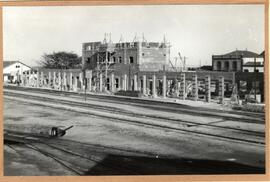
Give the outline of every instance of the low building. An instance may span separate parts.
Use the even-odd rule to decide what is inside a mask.
[[[212,63],[213,71],[218,71],[239,72],[264,72],[264,52],[260,54],[245,50],[238,50],[222,55],[213,55],[212,58]]]
[[[4,61],[3,64],[3,70],[4,82],[15,83],[21,80],[20,77],[25,71],[27,71],[31,70],[31,67],[19,61]]]

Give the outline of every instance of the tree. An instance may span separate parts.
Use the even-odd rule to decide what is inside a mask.
[[[68,69],[81,68],[81,60],[83,59],[76,54],[72,52],[54,52],[51,54],[46,54],[46,53],[42,56],[42,60],[38,63],[42,66],[40,67],[51,69]]]

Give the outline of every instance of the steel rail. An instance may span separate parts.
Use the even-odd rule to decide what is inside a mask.
[[[151,128],[167,129],[174,131],[177,131],[190,133],[207,136],[223,139],[224,139],[236,142],[246,142],[252,144],[254,144],[265,145],[265,141],[257,141],[247,139],[239,138],[232,137],[209,133],[198,131],[193,131],[185,129],[177,128],[169,126],[161,125],[152,123],[148,123],[140,121],[127,119],[110,117],[111,116],[106,116],[98,114],[94,114],[92,113],[90,114],[86,112],[76,111],[77,112],[89,115],[97,116],[102,118],[106,118],[112,120],[116,120],[121,121],[126,123],[137,124],[150,127]],[[43,101],[47,101],[48,103],[48,99],[43,98]],[[74,105],[73,103],[68,103],[68,105]],[[260,137],[263,139],[264,140],[264,137]],[[78,107],[78,105],[76,105],[74,106]],[[52,101],[55,103],[55,100]],[[80,107],[82,107],[81,105]],[[252,134],[251,136],[253,136]],[[41,99],[42,101],[42,98]]]
[[[184,106],[189,108],[190,109],[197,109],[195,110],[188,110],[180,107],[183,107],[183,105],[174,103],[158,101],[145,100],[136,98],[132,99],[127,97],[128,98],[122,97],[116,97],[108,95],[101,95],[87,94],[87,98],[91,100],[95,99],[98,100],[102,99],[106,102],[113,103],[119,103],[131,105],[145,107],[149,107],[145,104],[153,104],[155,105],[148,108],[167,110],[172,112],[179,111],[186,112],[184,113],[190,112],[194,114],[198,113],[199,115],[214,116],[219,116],[216,112],[217,110],[212,109],[208,108],[201,108],[189,106]],[[55,90],[38,88],[18,87],[9,87],[7,88],[13,90],[30,91],[36,93],[48,93],[53,94],[58,96],[62,96],[64,95],[75,98],[81,98],[79,93],[64,91]],[[233,114],[241,115],[247,117],[245,116],[250,116],[258,118],[264,119],[264,113],[242,112],[244,111],[226,111],[226,113]],[[238,118],[239,120],[244,121],[246,120],[243,118]],[[157,102],[158,103],[163,106],[157,106]],[[206,112],[212,112],[210,113],[204,113]],[[223,111],[218,111],[220,112],[225,112]]]
[[[88,103],[84,103],[80,102],[70,101],[59,99],[57,99],[58,103],[66,104],[70,105],[89,109],[90,108],[95,110],[99,110],[106,111],[112,113],[117,113],[123,115],[130,116],[143,119],[147,118],[152,119],[157,119],[163,121],[172,121],[177,123],[178,124],[185,124],[189,127],[203,126],[205,127],[220,128],[228,130],[232,130],[239,131],[243,132],[245,134],[249,134],[250,133],[255,136],[263,137],[265,136],[264,132],[261,132],[243,129],[224,126],[215,125],[207,123],[201,123],[189,121],[185,121],[180,119],[168,118],[160,116],[151,115],[143,114],[132,113],[125,111],[125,110],[107,106],[101,106]],[[50,98],[46,97],[28,95],[24,94],[12,93],[5,93],[5,95],[14,96],[18,97],[19,96],[24,97],[22,98],[29,97],[27,98],[37,99],[49,102],[55,102],[55,99]],[[221,122],[225,122],[223,121],[218,121]],[[212,123],[216,123],[218,122],[214,122]],[[252,122],[252,121],[253,120],[249,121]]]
[[[49,152],[44,150],[36,145],[33,144],[33,142],[43,144],[55,150],[63,152],[70,155],[79,157],[79,158],[93,162],[102,166],[108,169],[113,170],[111,169],[118,171],[126,172],[129,174],[138,175],[139,173],[137,172],[122,168],[116,165],[116,166],[111,165],[107,164],[103,164],[102,162],[103,161],[98,159],[93,156],[89,157],[87,157],[76,152],[66,149],[64,149],[65,145],[63,145],[59,142],[57,142],[58,147],[57,147],[52,144],[45,143],[47,142],[45,141],[40,140],[42,139],[36,138],[39,140],[35,140],[27,139],[24,137],[20,138],[16,137],[10,138],[11,134],[10,136],[8,135],[5,136],[4,140],[9,141],[17,142],[22,144],[26,147],[36,151],[44,155],[53,159],[71,171],[77,174],[78,175],[83,175],[88,171],[83,171],[77,168],[81,168],[79,167],[66,160],[64,160]],[[8,146],[12,148],[14,147]],[[6,144],[9,145],[11,144]]]

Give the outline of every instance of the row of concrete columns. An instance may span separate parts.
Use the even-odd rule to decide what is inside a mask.
[[[143,95],[147,95],[147,90],[149,90],[147,82],[147,77],[146,75],[142,75],[142,80],[140,78],[139,80],[137,75],[133,75],[133,90],[136,91],[141,91]],[[187,98],[186,87],[186,78],[184,73],[180,75],[180,86],[178,89],[178,82],[176,78],[176,89],[179,90],[179,94],[180,98],[184,100]],[[210,102],[211,100],[211,78],[209,75],[204,78],[205,84],[205,98],[206,102]],[[193,100],[197,101],[198,99],[198,77],[195,73],[192,78],[192,92],[191,90]],[[222,103],[224,99],[224,78],[222,75],[219,79],[218,85],[220,86],[218,88],[220,100]],[[162,97],[166,98],[167,94],[167,81],[168,81],[166,76],[165,73],[162,77]],[[156,91],[157,83],[156,85],[157,78],[155,74],[153,74],[151,79],[152,83],[152,97],[156,97],[157,95],[157,89]],[[129,85],[128,81],[132,81],[127,79],[127,74],[123,74],[121,82],[122,84],[119,90],[128,90],[128,85]],[[113,93],[114,92],[116,91],[115,84],[115,75],[111,73],[110,82],[110,89]],[[142,87],[138,88],[138,81],[140,82],[142,81],[142,84],[139,84],[143,86]]]
[[[45,77],[44,72],[37,72],[36,74],[24,75],[22,77],[22,84],[26,86],[43,87],[47,87],[56,89],[57,87],[58,89],[60,88],[63,90],[72,90],[77,91],[78,89],[78,85],[77,74],[64,72],[48,72],[48,73]],[[83,73],[79,73],[79,80],[81,84],[80,89],[83,89],[84,85],[83,84]],[[69,86],[69,88],[66,87]]]
[[[56,89],[60,87],[63,90],[69,90],[78,91],[78,89],[82,89],[87,85],[87,90],[92,92],[93,88],[92,77],[93,79],[92,71],[86,71],[86,79],[84,84],[83,79],[83,73],[75,74],[71,72],[48,72],[45,80],[45,76],[43,72],[38,72],[36,76],[36,81],[35,86],[38,87],[47,85],[47,87]],[[132,78],[128,78],[127,74],[123,74],[123,75],[119,77],[115,77],[114,73],[111,73],[109,79],[110,77],[110,92],[117,92],[116,83],[116,79],[118,79],[118,90],[124,90],[126,91],[131,89],[131,85],[133,86],[133,90],[137,91],[141,91],[143,95],[148,95],[150,89],[149,85],[150,80],[152,84],[152,97],[157,97],[157,78],[155,74],[150,77],[145,76],[147,75],[142,75],[142,77],[138,77],[138,75],[133,75]],[[186,79],[185,72],[180,75],[180,84],[178,84],[178,80],[175,78],[175,88],[176,92],[179,92],[179,97],[184,100],[187,98]],[[206,102],[211,102],[211,79],[209,75],[207,75],[204,80],[205,84],[205,98]],[[198,101],[198,77],[195,73],[192,77],[192,88],[191,93],[193,100]],[[218,93],[220,102],[223,103],[224,99],[224,77],[220,76],[218,83]],[[164,74],[160,80],[160,83],[162,80],[162,97],[166,99],[168,88],[168,83],[167,76]],[[102,73],[100,73],[96,82],[96,86],[101,93],[105,87],[103,84],[103,77]],[[31,85],[34,76],[29,75],[26,80],[24,77],[22,84],[25,85]],[[79,88],[78,87],[78,80],[81,84]],[[48,83],[46,82],[48,78]],[[23,76],[26,77],[26,75]]]

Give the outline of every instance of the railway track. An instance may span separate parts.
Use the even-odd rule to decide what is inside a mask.
[[[18,98],[20,97],[25,99],[42,101],[42,103],[56,103],[60,104],[84,109],[84,111],[75,111],[85,114],[92,115],[98,117],[105,118],[110,120],[133,124],[142,126],[146,126],[151,128],[160,129],[164,130],[164,129],[176,132],[185,132],[202,136],[214,137],[219,139],[228,140],[234,142],[243,142],[251,144],[261,145],[265,145],[264,136],[264,132],[258,132],[236,128],[229,127],[223,126],[219,126],[212,124],[202,124],[195,122],[185,121],[177,119],[166,118],[157,116],[137,114],[133,113],[129,113],[123,110],[105,106],[100,106],[94,105],[87,103],[77,102],[60,99],[50,98],[46,97],[34,96],[23,94],[4,92],[4,95]],[[117,117],[98,113],[87,111],[91,109],[91,111],[95,110],[113,114],[117,113]],[[131,117],[128,119],[120,116],[126,116]],[[155,121],[144,121],[147,119],[153,120]],[[216,133],[218,129],[221,133]]]
[[[125,104],[126,105],[135,106],[152,109],[182,114],[183,113],[190,114],[198,116],[220,117],[220,113],[233,114],[239,115],[243,117],[237,117],[238,121],[246,122],[259,123],[264,123],[265,119],[265,113],[257,113],[238,111],[221,111],[217,112],[217,110],[206,108],[195,107],[189,106],[173,103],[147,100],[135,98],[121,97],[116,97],[108,95],[104,96],[105,95],[86,94],[87,100],[103,101],[107,103]],[[38,93],[45,94],[50,93],[50,95],[62,96],[64,95],[70,98],[81,99],[82,97],[82,93],[67,92],[63,91],[47,89],[46,90],[37,88],[15,87],[14,86],[10,87],[10,86],[6,88],[13,90],[30,91],[33,93]],[[221,116],[227,120],[233,119],[237,119],[234,117],[226,116]],[[252,117],[252,120],[246,117]],[[97,107],[99,105],[94,105]]]
[[[147,108],[155,110],[158,110],[180,114],[191,114],[195,116],[203,116],[208,117],[221,118],[224,120],[237,120],[238,122],[257,123],[264,123],[264,115],[260,114],[260,118],[256,113],[252,118],[247,118],[248,115],[245,112],[245,115],[238,115],[238,117],[236,117],[225,115],[221,115],[219,114],[223,112],[215,110],[214,112],[200,112],[196,111],[199,109],[195,108],[191,110],[175,108],[174,109],[170,108],[160,108],[160,106],[154,105],[149,106],[145,104],[143,105],[140,104],[138,105],[130,103],[126,103],[127,105],[136,106],[143,108]],[[102,105],[92,104],[91,104],[87,102],[83,102],[83,104],[87,104],[89,108],[103,109],[109,112],[111,111],[114,112],[120,112],[127,115],[129,114],[133,115],[136,113],[130,113],[130,111],[126,111],[125,109],[120,109],[116,107],[111,107]],[[75,99],[81,99],[80,97],[68,96],[68,99],[72,98]],[[62,102],[66,101],[68,102],[72,102],[66,99],[61,99]],[[4,91],[4,94],[13,94],[10,92]],[[35,97],[35,95],[23,94],[30,96]],[[15,93],[18,95],[23,95],[20,93]],[[55,95],[60,96],[60,93]],[[82,102],[78,102],[76,103],[81,103],[82,105]],[[145,118],[148,115],[144,115]],[[59,98],[56,99],[60,100]],[[44,93],[45,92],[41,93],[44,94]],[[36,96],[39,97],[41,96]],[[139,114],[142,115],[144,114]]]
[[[124,167],[116,163],[109,163],[103,164],[103,158],[97,155],[89,154],[89,150],[84,150],[76,151],[67,145],[63,144],[61,140],[41,137],[31,136],[23,134],[19,134],[13,135],[12,132],[4,135],[4,141],[5,145],[12,149],[17,153],[20,154],[20,151],[15,148],[18,147],[25,147],[30,151],[32,150],[52,159],[71,172],[75,175],[86,175],[89,169],[95,166],[99,166],[101,171],[103,170],[113,174],[114,173],[136,175],[140,174],[134,170],[127,169]],[[84,145],[81,142],[80,145]]]

